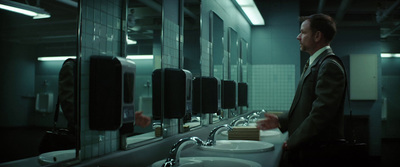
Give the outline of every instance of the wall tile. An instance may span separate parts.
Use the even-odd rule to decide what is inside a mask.
[[[82,50],[81,93],[81,141],[82,159],[88,159],[93,158],[117,151],[119,147],[119,135],[118,131],[97,131],[89,129],[89,64],[90,56],[95,55],[102,55],[115,56],[120,55],[120,51],[121,47],[120,43],[122,38],[119,36],[121,35],[120,24],[121,10],[121,0],[116,1],[100,0],[92,1],[94,0],[83,0],[82,5],[82,12],[86,14],[86,19],[82,20],[83,29],[82,30]]]

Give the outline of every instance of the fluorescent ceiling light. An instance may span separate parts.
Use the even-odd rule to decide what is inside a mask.
[[[265,23],[263,18],[256,5],[253,0],[232,0],[236,5],[241,12],[249,22],[253,25],[265,25]]]
[[[127,44],[129,45],[133,45],[137,44],[137,41],[133,40],[127,39]]]
[[[51,57],[38,57],[38,59],[36,60],[41,61],[63,61],[69,58],[76,58],[76,56],[53,56]]]
[[[126,36],[126,40],[128,45],[132,45],[137,44],[137,41],[129,39],[127,34]]]
[[[400,58],[400,53],[381,53],[381,57],[384,58],[394,58],[392,57],[396,58]]]
[[[135,60],[136,58],[136,60],[140,59],[144,60],[142,59],[153,59],[153,55],[129,55],[128,54],[127,59],[130,59]]]
[[[0,9],[2,9],[18,13],[33,17],[33,19],[37,19],[48,18],[50,17],[50,14],[43,9],[25,4],[12,1],[8,0],[0,0]]]

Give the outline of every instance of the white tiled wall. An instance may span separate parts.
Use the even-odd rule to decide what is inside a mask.
[[[273,65],[251,65],[251,74],[249,88],[250,92],[249,97],[249,105],[252,110],[258,110],[262,109],[269,110],[289,110],[295,93],[295,65]]]
[[[165,68],[179,68],[179,36],[180,38],[179,31],[179,25],[176,24],[169,20],[165,18],[164,21],[163,30],[163,44],[162,67]]]
[[[111,153],[119,149],[119,131],[97,131],[89,129],[89,64],[90,56],[95,55],[120,56],[121,52],[121,14],[122,0],[82,0],[82,27],[81,31],[82,37],[82,59],[81,70],[82,68],[81,77],[81,154],[83,159],[88,159]]]
[[[180,37],[179,30],[179,25],[173,22],[166,18],[164,18],[163,33],[163,44],[162,46],[163,50],[162,55],[162,68],[179,68],[179,45],[181,45],[179,38]],[[166,131],[163,132],[165,137],[166,136],[171,136],[177,134],[178,134],[178,123],[177,119],[172,119],[170,120],[164,120],[164,124]]]
[[[202,76],[210,76],[210,50],[211,44],[207,39],[201,38],[201,56],[200,60],[201,66],[201,70]]]

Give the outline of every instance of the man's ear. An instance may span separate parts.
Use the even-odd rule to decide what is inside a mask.
[[[317,42],[321,41],[322,39],[323,34],[319,31],[317,31],[314,35],[314,41]]]

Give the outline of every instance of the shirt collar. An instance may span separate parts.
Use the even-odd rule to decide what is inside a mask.
[[[331,48],[329,45],[324,47],[323,47],[316,52],[311,56],[310,55],[309,61],[309,65],[311,65],[314,61],[320,54],[326,50]]]

